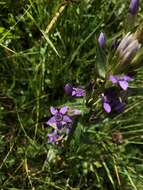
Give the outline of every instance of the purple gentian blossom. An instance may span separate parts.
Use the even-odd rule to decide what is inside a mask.
[[[129,11],[132,15],[136,15],[138,11],[139,5],[139,0],[131,0],[130,3],[129,7]]]
[[[134,80],[130,77],[125,75],[123,76],[118,76],[110,75],[109,80],[112,81],[113,84],[118,84],[123,90],[127,90],[128,86],[128,81]]]
[[[124,104],[126,103],[122,101],[121,97],[119,97],[117,92],[116,89],[112,88],[108,88],[110,89],[106,89],[105,93],[103,93],[101,98],[102,100],[102,105],[105,111],[105,112],[110,113],[114,113],[112,112],[118,113],[122,112],[124,109],[126,104]]]
[[[83,88],[79,88],[78,86],[78,88],[74,87],[70,84],[66,84],[64,88],[66,94],[73,97],[81,97],[85,96],[85,90]]]
[[[101,49],[102,48],[105,46],[106,40],[105,36],[103,32],[101,32],[98,38],[98,42]]]
[[[53,116],[47,121],[47,124],[51,126],[57,127],[59,129],[63,128],[61,127],[69,123],[72,123],[72,119],[66,114],[68,110],[68,108],[69,107],[65,106],[59,109],[57,109],[53,107],[50,108],[50,111]]]
[[[75,97],[81,97],[85,96],[85,90],[82,88],[77,88],[73,87],[72,96]]]
[[[60,139],[60,135],[58,135],[56,130],[52,131],[54,132],[48,134],[48,143],[55,143]]]

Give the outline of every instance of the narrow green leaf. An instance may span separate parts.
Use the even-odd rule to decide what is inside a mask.
[[[113,186],[114,190],[116,190],[114,181],[110,172],[110,171],[105,162],[102,162],[103,165],[106,171],[108,177],[110,181]]]

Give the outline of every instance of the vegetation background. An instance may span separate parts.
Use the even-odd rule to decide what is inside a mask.
[[[117,36],[124,33],[125,20],[128,14],[129,1],[119,0],[77,0],[73,1],[51,0],[1,0],[0,3],[0,190],[7,190],[94,190],[143,190],[143,96],[136,96],[129,98],[129,103],[125,112],[113,118],[105,118],[102,123],[82,124],[79,123],[74,138],[71,143],[69,148],[66,152],[47,143],[47,134],[49,129],[44,123],[50,115],[49,108],[52,105],[56,106],[64,104],[69,101],[65,98],[63,87],[68,82],[82,85],[88,82],[93,74],[92,69],[95,63],[95,49],[97,37],[101,31],[104,31],[109,43]],[[142,87],[143,70],[141,68],[138,72],[137,77],[131,85],[135,87]],[[136,22],[135,28],[140,25],[143,19],[143,2],[140,2],[140,9]],[[113,142],[113,135],[114,131],[123,143]],[[71,103],[75,106],[81,102]],[[81,109],[84,110],[84,108],[81,103]]]

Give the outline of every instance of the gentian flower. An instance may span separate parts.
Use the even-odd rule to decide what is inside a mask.
[[[130,3],[129,7],[129,11],[132,15],[136,15],[139,7],[139,0],[131,0]]]
[[[113,114],[113,112],[118,113],[122,112],[124,109],[126,104],[124,104],[126,103],[122,101],[121,97],[119,97],[117,92],[116,89],[110,88],[109,89],[105,89],[107,90],[102,94],[101,98],[102,102],[102,105],[105,111],[105,112],[110,113],[112,112]]]
[[[55,143],[60,139],[60,135],[58,135],[56,130],[52,131],[54,132],[48,134],[48,143]]]
[[[68,108],[69,107],[65,106],[59,109],[57,109],[53,107],[50,108],[50,111],[53,116],[48,120],[47,124],[51,126],[57,127],[59,129],[63,128],[61,127],[69,123],[72,123],[72,119],[66,114],[68,110]]]
[[[123,76],[116,76],[110,75],[109,80],[112,81],[113,84],[118,84],[123,90],[127,90],[128,86],[128,81],[134,80],[130,77],[125,75]]]
[[[126,62],[130,62],[134,57],[138,51],[141,47],[141,45],[138,41],[133,34],[129,33],[127,34],[126,34],[124,38],[121,41],[117,49],[117,54],[118,54],[120,59],[120,63],[125,64]]]
[[[64,88],[66,94],[74,97],[81,97],[85,96],[85,90],[82,88],[78,88],[74,87],[70,84],[66,84]]]
[[[72,96],[77,97],[81,97],[85,96],[85,90],[81,88],[77,88],[73,87]]]
[[[106,40],[105,36],[103,32],[101,32],[98,38],[98,43],[101,49],[102,48],[105,46]]]

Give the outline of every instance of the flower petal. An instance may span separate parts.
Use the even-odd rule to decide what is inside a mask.
[[[126,76],[124,76],[121,78],[125,81],[132,81],[134,79],[130,77],[125,75]]]
[[[76,94],[76,92],[74,88],[73,87],[72,96],[75,96]]]
[[[72,123],[72,120],[69,116],[65,115],[64,114],[63,121],[67,123]]]
[[[124,111],[125,106],[126,104],[122,102],[120,102],[115,106],[114,110],[115,108],[116,112],[120,112],[119,113]]]
[[[81,97],[85,96],[85,90],[81,88],[77,88],[77,97]]]
[[[56,122],[57,129],[60,130],[61,130],[63,126],[65,123],[62,121],[58,122]]]
[[[67,111],[68,110],[68,106],[65,106],[61,108],[59,112],[64,115]]]
[[[72,96],[77,97],[81,97],[85,96],[85,90],[82,88],[77,88],[73,87]]]
[[[120,87],[124,90],[127,90],[128,86],[128,82],[126,81],[119,81],[119,83]]]
[[[133,40],[133,36],[130,32],[128,33],[127,33],[123,39],[121,41],[117,49],[117,51],[120,55],[121,57],[123,52],[132,41]]]
[[[113,84],[117,83],[118,81],[117,77],[112,75],[110,75],[109,80],[112,81]]]
[[[46,123],[47,124],[51,126],[56,126],[56,121],[54,116],[50,118]]]
[[[77,109],[73,109],[73,111],[72,109],[73,115],[80,115],[81,113],[81,111]]]
[[[48,134],[48,143],[55,143],[60,137],[55,131],[53,132]]]
[[[50,107],[50,111],[52,115],[54,115],[58,113],[58,110],[56,108],[52,107]]]
[[[107,103],[103,103],[103,107],[106,112],[109,113],[111,112],[111,106]]]

